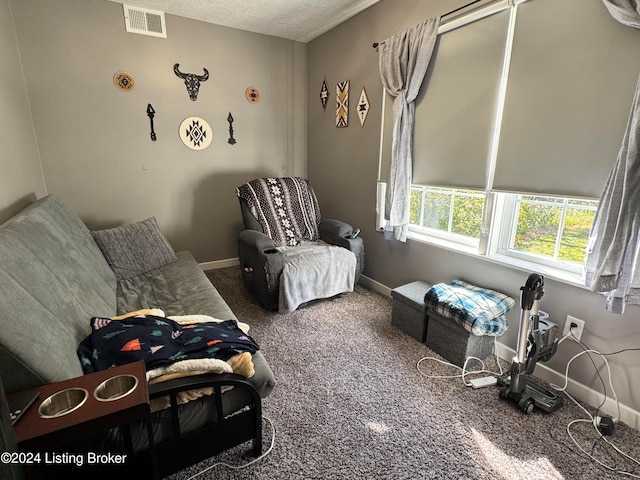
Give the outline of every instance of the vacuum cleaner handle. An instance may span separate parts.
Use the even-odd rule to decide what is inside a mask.
[[[531,273],[527,279],[524,286],[521,287],[521,306],[522,310],[530,311],[532,308],[535,300],[540,300],[544,293],[544,278],[541,274]]]
[[[524,286],[520,287],[521,293],[521,313],[520,328],[517,345],[515,359],[520,366],[518,368],[524,371],[528,356],[528,345],[529,333],[532,323],[537,329],[538,315],[538,309],[539,301],[544,292],[543,286],[544,280],[542,275],[533,273],[529,275]],[[516,386],[519,384],[515,381]]]

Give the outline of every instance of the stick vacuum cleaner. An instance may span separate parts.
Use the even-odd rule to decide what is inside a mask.
[[[530,274],[525,284],[521,289],[521,314],[520,327],[516,354],[511,365],[510,372],[498,377],[501,398],[516,403],[523,413],[528,414],[536,408],[548,413],[558,410],[563,404],[563,398],[528,382],[528,378],[533,372],[538,361],[546,362],[556,353],[558,341],[555,337],[557,326],[546,319],[541,319],[539,312],[539,303],[544,293],[544,277],[539,274]]]

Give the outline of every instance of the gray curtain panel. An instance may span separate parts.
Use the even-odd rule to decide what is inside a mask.
[[[595,292],[607,292],[607,309],[615,313],[623,313],[626,304],[640,304],[640,269],[637,268],[640,261],[640,239],[638,235],[640,226],[640,78],[639,78],[632,104],[630,116],[619,152],[604,189],[590,236],[585,259],[585,285]],[[613,18],[626,25],[640,29],[640,6],[637,0],[602,0]]]
[[[385,230],[393,235],[396,240],[406,241],[409,220],[410,192],[412,177],[412,144],[415,106],[414,101],[418,94],[432,55],[440,22],[440,18],[431,18],[404,32],[396,34],[378,45],[380,74],[385,90],[394,98],[393,113],[394,120],[390,169],[387,190],[385,217],[388,221]]]

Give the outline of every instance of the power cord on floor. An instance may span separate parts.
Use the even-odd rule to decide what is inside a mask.
[[[599,438],[612,448],[616,452],[630,461],[640,466],[640,462],[623,451],[611,442],[600,429],[599,425],[602,418],[598,415],[593,415],[566,391],[568,384],[568,374],[571,363],[582,355],[588,355],[602,383],[604,392],[604,398],[602,402],[597,408],[597,414],[606,402],[607,397],[606,384],[590,354],[599,355],[605,363],[609,380],[609,385],[612,395],[616,402],[619,417],[613,421],[620,419],[620,405],[613,384],[609,363],[605,357],[629,351],[636,351],[640,348],[630,348],[611,353],[603,354],[590,348],[575,337],[572,327],[569,334],[565,335],[559,340],[558,345],[568,339],[573,340],[584,350],[570,359],[565,370],[565,379],[563,387],[551,383],[550,385],[553,389],[562,392],[587,415],[589,419],[577,419],[570,422],[566,428],[567,434],[582,453],[604,468],[615,473],[633,478],[640,478],[640,475],[625,471],[606,464],[584,449],[577,441],[571,431],[571,427],[579,423],[590,423],[594,428]],[[418,371],[423,377],[435,379],[461,378],[465,386],[473,386],[465,380],[468,375],[484,373],[494,375],[503,375],[503,370],[497,352],[497,338],[494,337],[494,355],[499,368],[499,373],[487,370],[483,360],[475,357],[467,357],[462,367],[440,359],[436,357],[428,356],[421,358],[416,365]],[[431,375],[424,372],[420,369],[420,364],[428,359],[461,370],[461,374],[453,375]],[[468,363],[473,360],[478,361],[481,366],[480,370],[467,370]]]
[[[551,388],[562,392],[587,415],[588,419],[577,419],[572,421],[565,427],[568,435],[580,451],[596,463],[606,469],[615,473],[633,478],[640,478],[640,475],[619,469],[605,463],[583,448],[574,437],[571,431],[571,427],[579,423],[588,423],[592,425],[600,439],[606,443],[615,451],[630,461],[640,466],[640,461],[632,457],[613,444],[606,436],[613,434],[613,422],[620,419],[620,404],[614,389],[610,367],[606,356],[639,349],[626,349],[611,353],[603,354],[590,348],[582,342],[574,335],[572,326],[567,335],[563,336],[558,343],[558,345],[568,338],[578,344],[584,350],[573,356],[567,364],[564,377],[565,377],[564,385],[560,386],[550,383]],[[603,431],[601,424],[602,417],[598,415],[593,415],[572,396],[566,390],[568,383],[568,374],[571,363],[576,359],[585,354],[589,356],[603,385],[603,391],[604,398],[601,404],[597,408],[597,414],[605,404],[607,397],[606,385],[591,355],[592,354],[600,356],[604,362],[607,369],[607,373],[609,378],[609,385],[612,395],[616,402],[618,415],[617,419],[611,419],[611,424],[610,429]]]
[[[268,449],[261,455],[245,464],[239,465],[232,465],[225,462],[218,462],[204,469],[188,478],[187,480],[191,480],[218,466],[223,466],[235,470],[240,470],[248,467],[254,464],[262,459],[268,455],[272,450],[274,446],[275,442],[275,433],[276,435],[275,427],[272,421],[267,417],[262,417],[270,424],[272,433],[271,438],[271,443]]]
[[[417,362],[416,367],[419,373],[426,378],[438,379],[457,378],[461,378],[465,386],[471,387],[473,385],[465,380],[467,375],[480,374],[482,373],[494,375],[502,375],[503,373],[499,358],[497,355],[497,337],[494,336],[494,344],[493,353],[499,369],[499,373],[487,369],[483,360],[472,356],[466,357],[462,367],[458,365],[430,356],[423,357]],[[420,368],[420,364],[425,360],[429,360],[461,370],[461,373],[457,375],[432,375],[424,373]],[[481,370],[467,370],[468,363],[474,360],[481,364]]]

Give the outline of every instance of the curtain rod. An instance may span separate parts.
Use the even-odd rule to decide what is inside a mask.
[[[441,19],[445,17],[453,14],[483,0],[473,0],[471,2],[461,6],[444,14],[440,17]],[[372,44],[372,48],[377,48],[380,42],[376,42]]]

